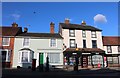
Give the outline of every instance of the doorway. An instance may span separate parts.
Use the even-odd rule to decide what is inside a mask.
[[[39,53],[39,70],[42,71],[43,71],[44,58],[44,54],[43,53]]]
[[[81,60],[81,64],[82,68],[87,68],[88,66],[88,56],[82,56]]]

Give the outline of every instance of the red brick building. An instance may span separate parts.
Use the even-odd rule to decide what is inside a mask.
[[[5,68],[10,68],[12,66],[13,60],[13,54],[14,50],[13,52],[14,48],[14,40],[16,35],[20,33],[22,33],[22,27],[18,27],[18,24],[14,23],[13,22],[12,26],[6,26],[0,27],[0,32],[1,30],[0,35],[0,53],[2,56],[2,67]]]

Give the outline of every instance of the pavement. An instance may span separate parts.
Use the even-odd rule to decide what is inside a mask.
[[[60,69],[50,69],[52,70],[45,72],[47,71],[42,72],[37,69],[36,71],[32,71],[31,69],[22,69],[24,68],[16,69],[3,69],[2,76],[2,78],[68,78],[66,77],[73,78],[87,78],[85,77],[89,78],[87,77],[91,78],[89,77],[94,78],[98,78],[103,77],[101,78],[105,77],[106,78],[106,76],[109,78],[120,78],[120,68],[118,67],[115,68],[115,67],[111,68],[99,68],[85,69],[86,68],[82,69],[82,68],[77,71],[70,70]]]

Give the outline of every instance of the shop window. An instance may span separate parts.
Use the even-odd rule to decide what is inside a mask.
[[[49,63],[60,63],[60,53],[47,53],[47,54],[49,58]]]

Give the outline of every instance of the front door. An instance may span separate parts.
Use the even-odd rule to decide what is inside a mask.
[[[39,70],[42,71],[43,71],[44,58],[44,57],[43,53],[39,53]]]
[[[82,62],[81,60],[82,64],[81,62],[83,68],[86,67],[88,67],[88,56],[82,56],[82,60],[81,58]]]

